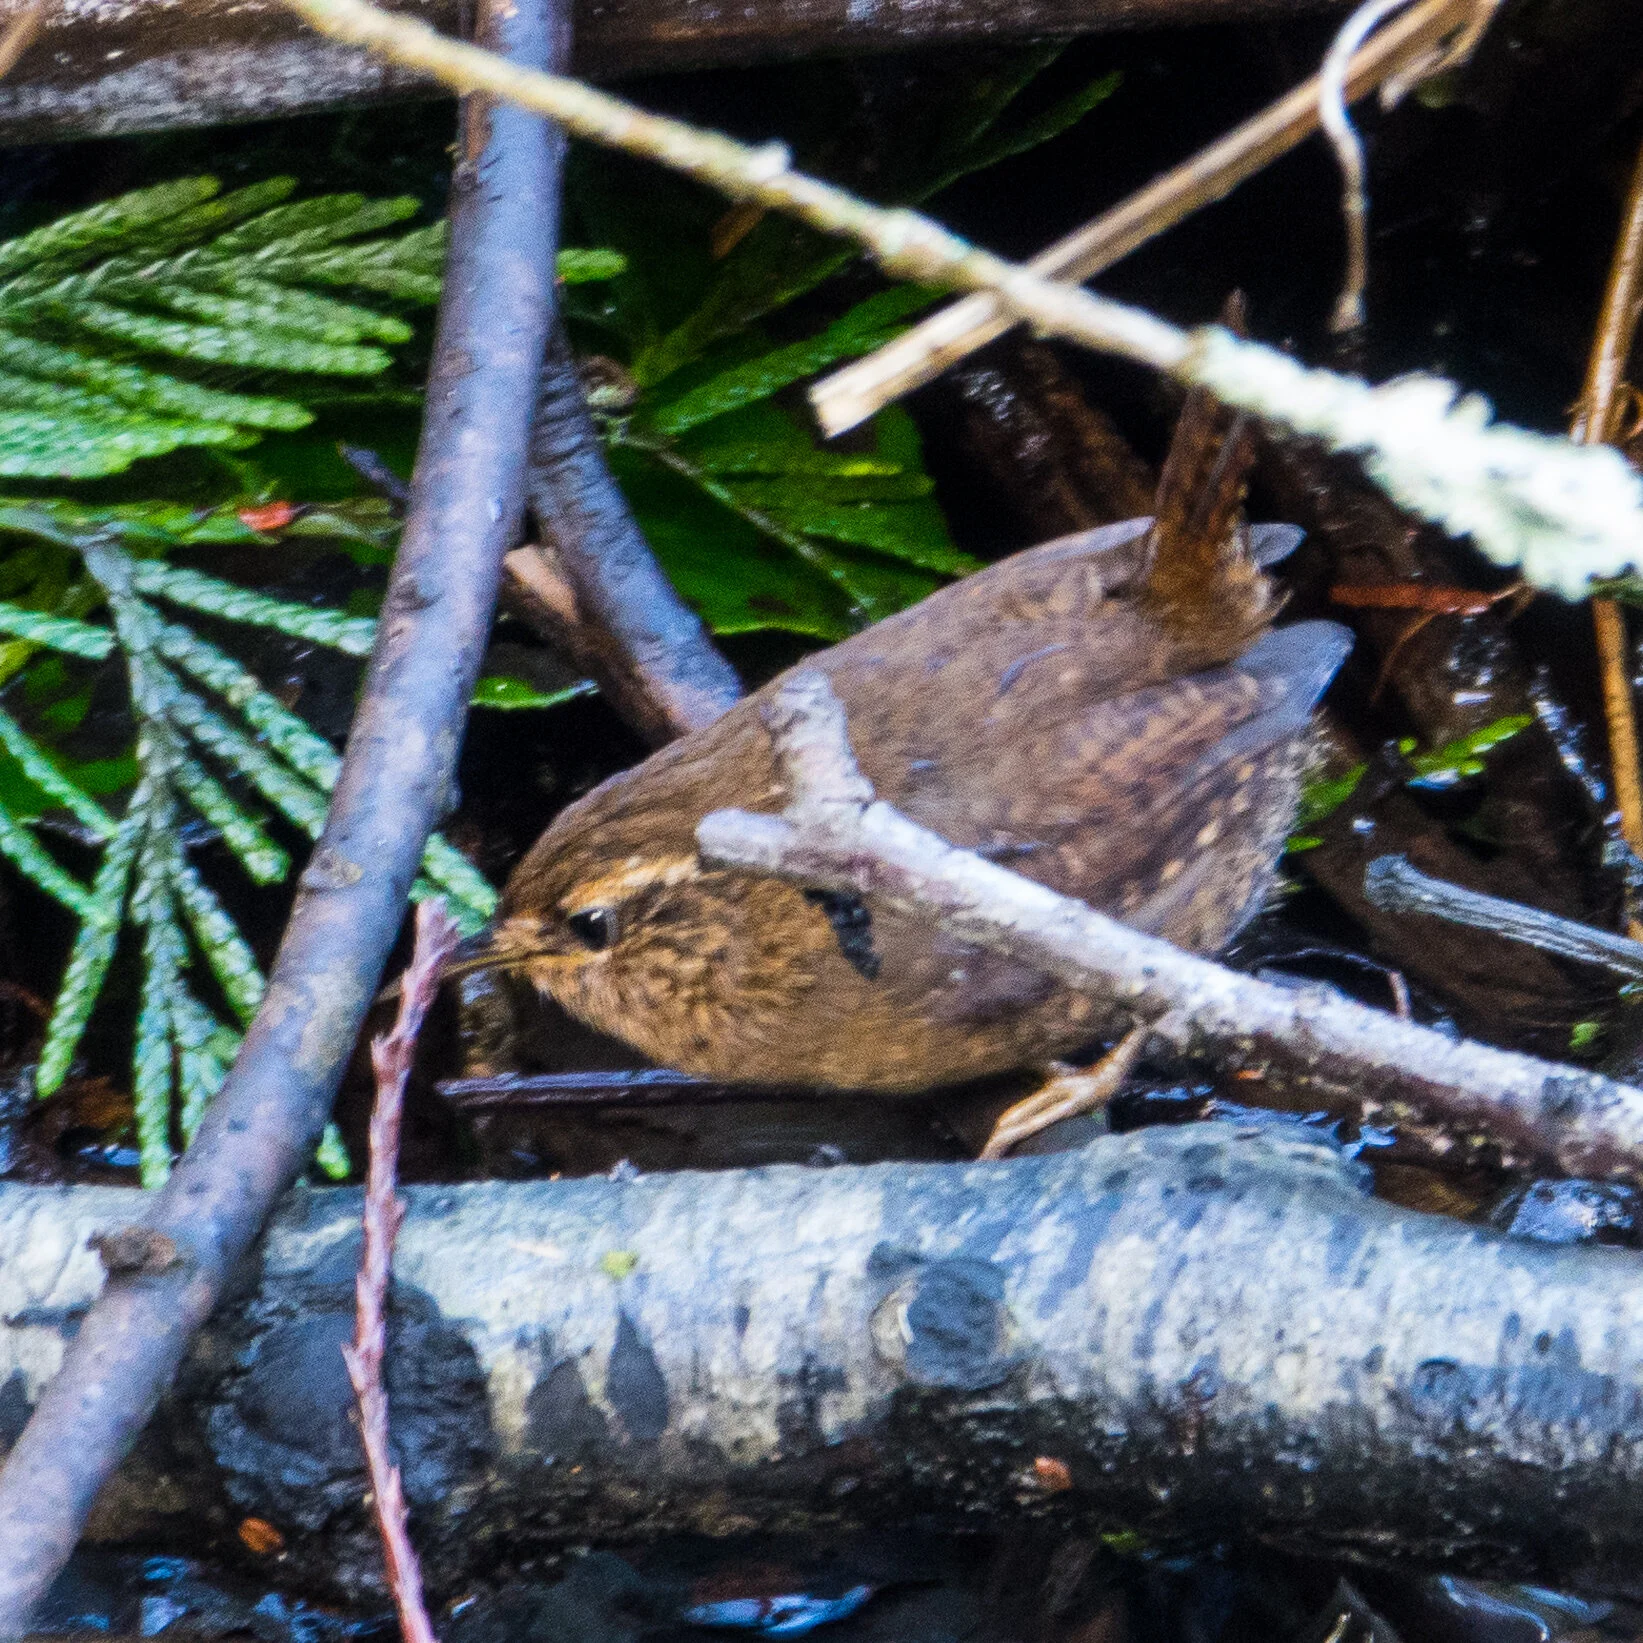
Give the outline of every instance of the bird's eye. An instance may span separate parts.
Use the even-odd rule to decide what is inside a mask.
[[[610,908],[596,907],[567,915],[566,922],[573,933],[592,951],[604,951],[613,945],[618,936],[618,921],[615,912]]]

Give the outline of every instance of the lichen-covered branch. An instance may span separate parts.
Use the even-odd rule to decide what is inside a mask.
[[[1458,535],[1468,535],[1495,562],[1520,566],[1527,581],[1577,597],[1593,577],[1614,576],[1643,560],[1643,480],[1616,451],[1581,447],[1506,424],[1491,425],[1488,404],[1435,377],[1410,377],[1382,386],[1299,365],[1274,349],[1246,341],[1215,325],[1184,332],[1151,314],[1049,279],[970,244],[938,223],[906,208],[878,208],[836,186],[794,170],[784,144],[751,146],[682,122],[653,115],[583,83],[525,69],[361,0],[283,0],[330,38],[364,46],[464,91],[485,91],[548,115],[576,136],[653,160],[737,199],[796,217],[818,230],[858,242],[889,274],[919,283],[992,293],[1019,319],[1046,333],[1136,360],[1213,391],[1222,401],[1257,413],[1282,428],[1364,456],[1365,469],[1396,501]]]
[[[1068,985],[1119,1000],[1153,1028],[1159,1045],[1222,1069],[1290,1083],[1370,1122],[1420,1131],[1432,1150],[1514,1164],[1549,1166],[1569,1175],[1615,1176],[1643,1182],[1643,1091],[1586,1071],[1452,1038],[1325,992],[1278,987],[1177,949],[942,840],[872,796],[852,756],[842,708],[822,675],[801,671],[777,695],[767,718],[794,800],[783,816],[724,811],[704,817],[697,834],[703,856],[713,863],[762,871],[937,919],[951,935],[1034,965]]]

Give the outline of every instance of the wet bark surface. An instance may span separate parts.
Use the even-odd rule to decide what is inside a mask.
[[[663,1533],[811,1530],[927,1518],[956,1527],[1041,1518],[1062,1526],[1133,1529],[1160,1546],[1235,1540],[1293,1552],[1622,1584],[1643,1540],[1643,1303],[1635,1253],[1609,1248],[1554,1249],[1367,1198],[1360,1168],[1328,1148],[1221,1125],[1113,1137],[1082,1151],[992,1166],[891,1166],[415,1189],[398,1256],[390,1392],[415,1531],[437,1589],[535,1549]],[[285,1202],[237,1302],[210,1325],[160,1420],[100,1504],[98,1533],[123,1540],[258,1517],[285,1535],[287,1575],[359,1599],[381,1580],[339,1347],[350,1331],[358,1194],[301,1190]],[[3,1189],[0,1403],[14,1432],[101,1278],[84,1238],[127,1212],[128,1198],[107,1189]]]

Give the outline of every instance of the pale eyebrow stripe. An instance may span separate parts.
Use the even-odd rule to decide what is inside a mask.
[[[671,886],[699,876],[701,872],[699,860],[694,854],[679,855],[639,861],[576,889],[573,898],[561,899],[560,910],[567,916],[620,902],[642,889],[658,886]]]

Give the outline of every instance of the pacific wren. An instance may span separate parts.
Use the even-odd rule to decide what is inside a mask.
[[[1216,951],[1241,927],[1268,891],[1311,753],[1310,714],[1350,645],[1344,629],[1317,620],[1272,630],[1277,601],[1261,562],[1299,533],[1235,523],[1243,471],[1229,441],[1177,442],[1161,484],[1157,515],[1057,540],[994,565],[804,662],[825,672],[847,711],[853,748],[879,796],[947,838],[1188,949]],[[492,962],[518,968],[575,1017],[634,1046],[659,1063],[716,1081],[910,1092],[1046,1062],[1129,1024],[1115,1005],[1073,992],[1030,968],[952,939],[925,921],[845,904],[749,873],[703,869],[693,842],[698,820],[717,808],[781,810],[787,799],[759,713],[771,684],[720,718],[590,792],[554,820],[511,877],[491,946]]]

